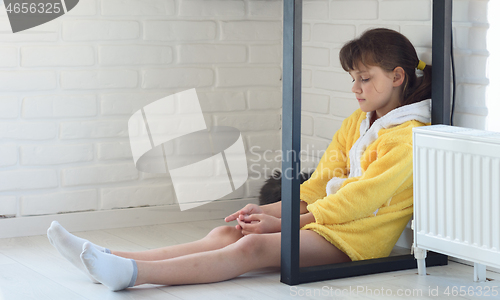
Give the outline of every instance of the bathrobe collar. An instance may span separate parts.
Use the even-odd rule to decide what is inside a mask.
[[[361,159],[362,155],[369,145],[375,141],[378,137],[378,132],[382,129],[386,129],[400,125],[408,121],[416,120],[422,123],[430,123],[431,119],[431,100],[427,99],[419,102],[403,106],[392,110],[385,115],[378,119],[370,126],[370,122],[373,112],[366,113],[366,118],[361,122],[360,129],[360,136],[352,147],[349,152],[350,166],[349,178],[362,176]],[[328,182],[326,189],[327,195],[336,193],[346,179],[334,177]]]

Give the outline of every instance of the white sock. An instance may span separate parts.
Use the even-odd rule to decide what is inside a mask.
[[[86,274],[94,283],[100,283],[90,275],[80,259],[80,255],[82,251],[83,244],[89,241],[78,237],[70,233],[60,225],[57,221],[53,221],[50,227],[47,231],[47,235],[50,242],[58,251],[61,255],[69,261],[76,267]],[[95,246],[98,251],[110,253],[110,251],[103,247],[95,245]]]
[[[137,276],[137,266],[135,260],[131,259],[128,259],[102,252],[96,249],[95,246],[88,242],[83,245],[83,250],[81,254],[81,260],[91,275],[97,280],[113,291],[117,291],[125,289],[125,288],[134,286]]]

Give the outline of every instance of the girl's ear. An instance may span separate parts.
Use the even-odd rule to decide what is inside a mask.
[[[403,84],[405,77],[406,74],[405,73],[404,69],[401,67],[396,67],[393,71],[393,87],[397,87]]]

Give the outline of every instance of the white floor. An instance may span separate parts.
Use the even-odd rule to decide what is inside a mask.
[[[437,299],[441,298],[454,299],[478,299],[487,294],[493,299],[500,299],[500,274],[487,271],[487,278],[492,280],[481,283],[473,283],[473,267],[450,261],[449,266],[433,267],[427,269],[428,276],[418,276],[415,270],[409,270],[312,283],[291,287],[280,282],[279,271],[275,269],[249,273],[232,280],[211,284],[183,286],[158,286],[148,285],[132,288],[119,292],[112,292],[100,284],[93,284],[79,271],[63,259],[49,243],[45,235],[19,238],[0,239],[0,299],[11,300],[48,299],[52,300],[109,299],[115,300],[128,299],[218,299],[347,299]],[[202,237],[213,228],[224,223],[223,221],[201,221],[195,222],[137,227],[83,232],[75,233],[79,236],[111,249],[130,251],[136,251],[188,242]],[[460,288],[464,292],[475,292],[475,296],[460,296]]]

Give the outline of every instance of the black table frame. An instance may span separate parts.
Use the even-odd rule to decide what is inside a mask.
[[[283,63],[282,150],[283,154],[282,169],[284,173],[282,177],[282,218],[281,261],[281,282],[291,285],[303,283],[385,272],[417,268],[416,261],[412,254],[344,263],[303,268],[299,268],[299,247],[300,181],[299,177],[300,169],[301,108],[301,98],[302,0],[283,0],[284,4],[283,15]],[[450,124],[450,59],[452,24],[452,0],[433,0],[432,33],[432,65],[433,69],[432,96],[432,124]],[[447,265],[447,255],[429,252],[425,262],[427,266]]]

